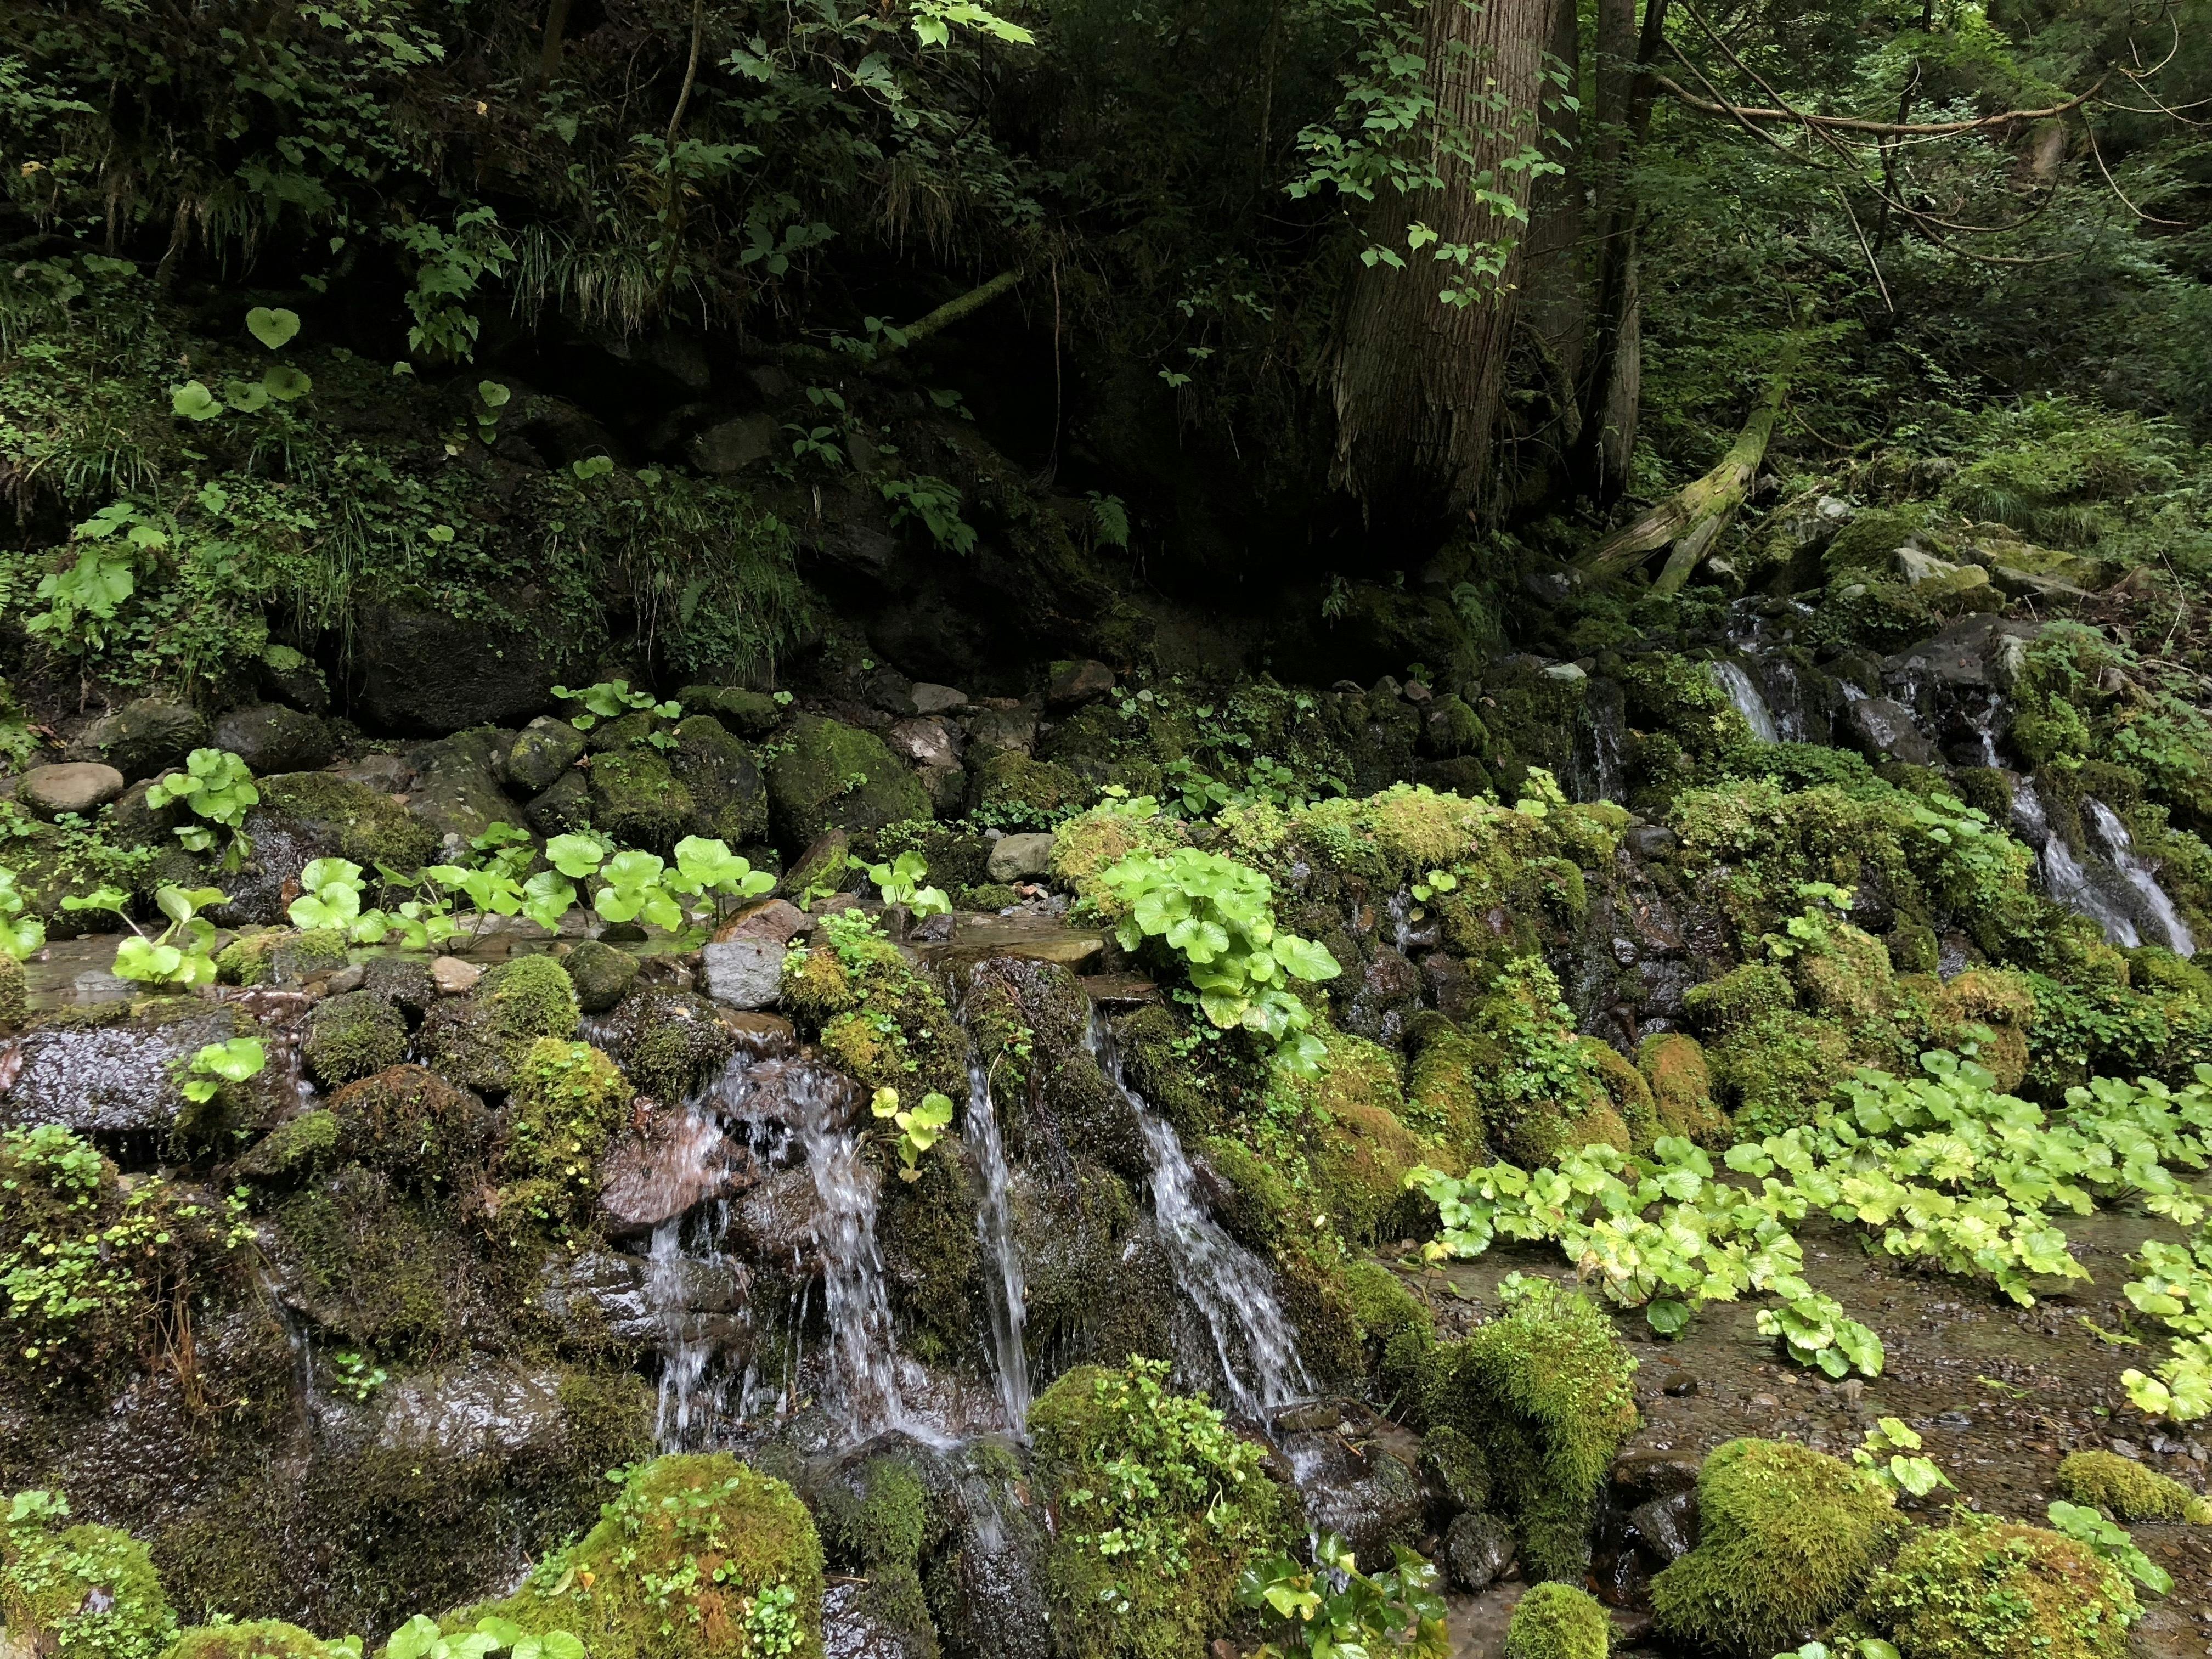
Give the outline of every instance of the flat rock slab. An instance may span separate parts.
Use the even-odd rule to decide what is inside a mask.
[[[1051,918],[1023,915],[1006,916],[967,914],[956,916],[950,941],[920,945],[917,953],[931,959],[1007,957],[1054,963],[1076,969],[1104,956],[1108,939],[1101,932],[1071,927]]]
[[[738,1009],[758,1010],[772,1007],[780,1000],[782,966],[787,946],[770,938],[739,938],[705,945],[701,952],[707,993],[714,1001]]]
[[[31,810],[48,816],[88,813],[120,796],[126,781],[122,772],[112,766],[91,761],[37,766],[22,774],[15,797]]]

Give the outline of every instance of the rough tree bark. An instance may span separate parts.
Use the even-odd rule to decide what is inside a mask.
[[[1739,508],[1760,465],[1802,349],[1803,334],[1795,331],[1786,339],[1766,390],[1725,456],[1711,470],[1608,538],[1577,566],[1585,581],[1595,585],[1625,574],[1663,546],[1672,550],[1652,588],[1656,594],[1678,592]]]
[[[1521,222],[1476,198],[1476,178],[1486,170],[1494,189],[1526,210],[1530,175],[1504,167],[1534,137],[1543,49],[1552,21],[1551,0],[1428,0],[1424,8],[1428,77],[1443,125],[1466,133],[1474,166],[1446,160],[1443,188],[1380,201],[1371,240],[1403,253],[1409,224],[1425,224],[1446,244],[1510,243],[1506,265],[1493,291],[1463,307],[1442,301],[1439,291],[1463,281],[1457,266],[1435,262],[1426,249],[1409,254],[1406,269],[1369,266],[1356,279],[1332,386],[1338,424],[1335,473],[1373,516],[1403,521],[1462,510],[1474,501],[1483,481],[1498,416],[1520,266]]]
[[[1564,441],[1571,445],[1580,431],[1579,386],[1589,312],[1584,261],[1584,198],[1589,174],[1583,156],[1580,110],[1555,89],[1547,89],[1550,104],[1542,112],[1539,144],[1546,159],[1561,170],[1539,179],[1533,188],[1521,300],[1522,322],[1536,344],[1565,417]],[[1578,0],[1553,0],[1549,52],[1566,69],[1570,91],[1580,86],[1581,52]]]

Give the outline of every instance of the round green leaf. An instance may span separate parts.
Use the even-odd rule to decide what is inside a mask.
[[[303,372],[289,365],[272,365],[264,374],[262,383],[270,396],[282,401],[289,402],[307,395],[313,389],[312,379]]]
[[[223,407],[204,384],[196,380],[172,389],[172,412],[177,416],[203,422],[223,413]]]
[[[259,343],[270,350],[278,349],[296,336],[301,327],[301,319],[292,310],[282,308],[254,307],[247,313],[246,322],[247,329]]]

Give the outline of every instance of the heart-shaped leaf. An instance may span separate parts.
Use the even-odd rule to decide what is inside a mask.
[[[227,400],[231,407],[241,412],[251,413],[265,407],[270,400],[269,392],[262,384],[232,380],[226,383],[225,391]]]
[[[281,349],[298,334],[301,321],[295,312],[283,308],[255,307],[247,312],[246,328],[259,343],[270,350]]]
[[[289,402],[307,395],[313,389],[313,381],[306,373],[289,365],[273,365],[265,373],[261,383],[270,396],[282,401]]]
[[[495,381],[486,380],[479,382],[478,388],[479,397],[487,409],[495,410],[503,407],[510,401],[512,395],[510,388]]]
[[[192,380],[173,389],[172,397],[173,414],[201,422],[216,417],[223,412],[223,406],[203,382]]]

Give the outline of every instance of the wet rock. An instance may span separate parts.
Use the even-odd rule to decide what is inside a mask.
[[[562,960],[576,990],[580,1008],[585,1014],[603,1012],[617,1006],[634,986],[641,971],[638,958],[630,952],[597,940],[585,940],[576,945]]]
[[[0,1121],[16,1126],[57,1124],[81,1133],[141,1133],[167,1129],[185,1107],[179,1079],[185,1064],[201,1047],[254,1031],[252,1020],[238,1009],[179,998],[157,1006],[155,1011],[125,1021],[95,1025],[47,1024],[21,1040],[21,1069],[0,1103]]]
[[[731,917],[714,934],[716,943],[741,939],[760,939],[782,945],[812,928],[814,921],[786,900],[772,899],[749,907]]]
[[[684,452],[697,471],[713,476],[729,476],[771,458],[781,447],[779,424],[774,414],[763,411],[738,416],[710,426],[692,437]]]
[[[550,700],[550,688],[564,671],[555,653],[566,632],[549,617],[540,627],[506,627],[487,618],[463,618],[446,612],[414,611],[394,605],[370,605],[362,611],[356,622],[355,660],[362,672],[356,708],[374,727],[440,735],[479,726],[515,723],[541,712]]]
[[[766,781],[752,751],[712,714],[695,714],[677,725],[668,764],[672,775],[691,798],[694,813],[693,833],[721,840],[732,847],[752,845],[767,840],[771,826]]]
[[[1055,709],[1069,709],[1108,694],[1116,683],[1114,671],[1103,663],[1091,659],[1057,662],[1054,665],[1045,695],[1048,706]]]
[[[1285,1443],[1297,1473],[1309,1524],[1315,1531],[1334,1531],[1346,1539],[1364,1571],[1376,1571],[1392,1565],[1391,1544],[1413,1545],[1425,1531],[1426,1496],[1423,1483],[1407,1462],[1382,1445],[1370,1443],[1361,1449],[1343,1436],[1290,1437]]]
[[[567,721],[547,715],[532,719],[507,752],[504,765],[507,779],[517,787],[535,795],[544,791],[567,772],[583,754],[585,748],[585,737]]]
[[[1684,1491],[1645,1501],[1630,1510],[1627,1519],[1639,1545],[1661,1564],[1670,1564],[1696,1547],[1697,1503],[1695,1491]]]
[[[1631,1506],[1648,1497],[1668,1495],[1694,1489],[1699,1474],[1700,1459],[1691,1453],[1650,1447],[1632,1447],[1624,1449],[1616,1458],[1611,1470],[1611,1480]]]
[[[780,894],[795,897],[803,896],[811,887],[820,886],[834,889],[843,885],[850,855],[851,838],[842,829],[830,830],[808,844],[785,872],[777,886]]]
[[[453,956],[440,956],[430,962],[428,970],[434,985],[441,996],[463,996],[473,989],[484,973],[482,968]]]
[[[1454,1587],[1469,1592],[1481,1592],[1498,1579],[1512,1564],[1516,1552],[1511,1530],[1504,1522],[1484,1512],[1468,1511],[1455,1517],[1446,1532],[1442,1550],[1443,1564]]]
[[[952,687],[924,681],[914,683],[909,690],[909,705],[914,714],[924,716],[946,714],[966,708],[969,700],[966,694]]]
[[[1895,760],[1915,765],[1935,765],[1942,759],[1936,745],[1916,727],[1911,711],[1903,705],[1887,697],[1869,697],[1850,702],[1841,721],[1845,737],[1869,759],[1877,762]]]
[[[1009,709],[986,709],[971,717],[968,727],[969,744],[987,750],[1029,752],[1036,744],[1037,719],[1034,711],[1018,708]]]
[[[744,1316],[752,1277],[743,1263],[702,1261],[683,1257],[651,1266],[630,1255],[596,1249],[572,1256],[562,1251],[548,1258],[541,1270],[537,1304],[569,1339],[586,1347],[605,1340],[702,1347],[741,1364],[753,1343]]]
[[[408,758],[416,775],[406,804],[408,812],[439,837],[447,856],[458,857],[495,822],[513,822],[516,811],[501,789],[497,775],[507,748],[488,733],[468,732],[416,749]]]
[[[591,794],[589,783],[581,772],[571,770],[529,802],[523,811],[531,829],[545,837],[581,830],[590,826]]]
[[[720,1022],[734,1039],[736,1052],[752,1062],[791,1058],[798,1053],[799,1042],[796,1028],[791,1020],[777,1015],[750,1012],[723,1011]]]
[[[308,1013],[301,1054],[313,1079],[325,1089],[334,1089],[398,1064],[404,1059],[408,1034],[406,1024],[397,1008],[374,991],[358,990],[325,998]]]
[[[121,794],[127,782],[122,772],[112,765],[81,761],[32,767],[20,777],[15,799],[33,811],[49,818],[65,813],[87,815]]]
[[[795,1055],[759,1062],[726,1080],[717,1104],[726,1115],[743,1121],[794,1131],[812,1114],[819,1112],[832,1130],[857,1127],[866,1115],[867,1097],[860,1084],[816,1060]]]
[[[701,951],[708,995],[714,1000],[739,1009],[756,1010],[774,1007],[780,1000],[785,946],[766,938],[745,938],[707,944]]]
[[[735,1038],[724,1023],[724,1011],[714,1003],[687,992],[655,986],[633,991],[617,1008],[596,1020],[594,1040],[611,1056],[641,1093],[670,1107],[687,1099],[720,1073],[735,1047]]]
[[[266,697],[319,716],[330,708],[331,696],[328,682],[321,669],[298,650],[284,645],[271,645],[265,649],[255,668],[259,686]]]
[[[851,1580],[832,1583],[824,1594],[823,1609],[824,1659],[936,1659],[939,1650],[934,1640],[901,1627],[890,1620],[879,1615],[868,1601],[866,1585]]]
[[[374,957],[362,964],[361,988],[381,996],[412,1019],[420,1019],[440,994],[428,964],[410,955]]]
[[[1054,836],[1048,832],[1006,835],[993,844],[987,870],[991,881],[1004,883],[1042,878],[1049,873]]]
[[[732,1190],[746,1163],[743,1149],[733,1145],[711,1121],[684,1111],[656,1113],[642,1131],[627,1135],[611,1150],[601,1165],[600,1210],[611,1237],[641,1235]]]
[[[872,732],[819,716],[801,715],[793,723],[787,744],[781,748],[768,768],[767,782],[774,825],[781,845],[805,846],[833,830],[854,833],[881,829],[890,823],[933,817],[931,800],[911,769]]]
[[[191,750],[206,745],[208,731],[204,719],[190,704],[150,696],[131,702],[95,722],[85,733],[83,744],[132,780],[150,778],[170,768],[183,765]]]
[[[1386,1042],[1395,1042],[1402,1036],[1407,1022],[1419,1007],[1425,981],[1420,969],[1397,951],[1385,947],[1364,969],[1340,1019],[1344,1028],[1356,1035]]]
[[[825,1223],[825,1207],[811,1173],[802,1166],[769,1170],[729,1206],[728,1237],[750,1260],[773,1265],[800,1279],[816,1277],[822,1272],[821,1242]]]
[[[558,1451],[562,1429],[559,1370],[485,1361],[402,1377],[386,1385],[380,1395],[383,1410],[375,1440],[379,1449],[457,1459]]]
[[[275,702],[233,709],[216,720],[211,735],[211,745],[239,755],[257,775],[313,770],[329,763],[335,750],[329,726],[315,715]]]

